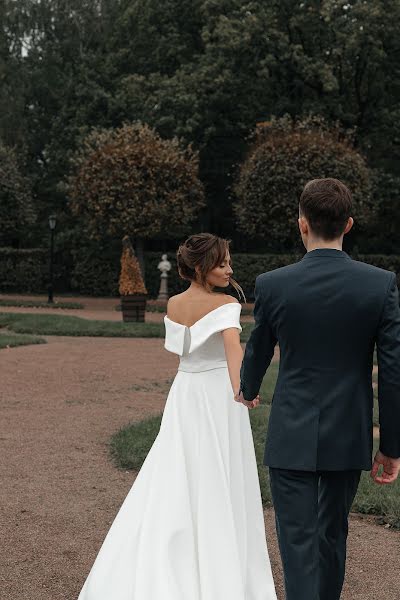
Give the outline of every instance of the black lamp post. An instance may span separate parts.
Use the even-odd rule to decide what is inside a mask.
[[[54,244],[54,233],[56,225],[56,215],[49,215],[49,225],[51,233],[50,256],[50,267],[48,293],[48,303],[54,303],[53,296],[53,266]]]

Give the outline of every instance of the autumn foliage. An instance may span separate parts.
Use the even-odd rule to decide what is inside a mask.
[[[101,240],[106,236],[122,238],[126,234],[145,238],[181,236],[185,234],[205,203],[203,186],[198,177],[198,155],[189,147],[183,148],[177,138],[163,139],[147,125],[136,122],[124,125],[118,129],[94,130],[85,140],[82,147],[73,159],[74,172],[68,181],[68,193],[72,213],[80,218],[90,238]]]
[[[249,236],[260,238],[268,238],[276,243],[281,243],[283,248],[294,248],[299,238],[297,219],[299,197],[306,182],[315,178],[334,177],[341,180],[348,185],[353,194],[355,227],[362,227],[368,224],[374,213],[372,202],[372,185],[370,172],[363,157],[354,149],[350,135],[333,126],[328,126],[319,118],[312,118],[294,122],[289,116],[260,124],[253,138],[253,142],[248,155],[241,167],[239,177],[235,188],[236,200],[234,206],[238,228]]]
[[[121,257],[121,270],[119,280],[119,291],[120,295],[147,294],[147,291],[143,281],[138,261],[134,253],[129,237],[125,236],[123,240],[123,249]]]

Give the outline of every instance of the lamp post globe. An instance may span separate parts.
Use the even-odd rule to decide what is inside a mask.
[[[50,230],[54,230],[56,226],[56,216],[57,215],[53,214],[49,216],[49,226]]]

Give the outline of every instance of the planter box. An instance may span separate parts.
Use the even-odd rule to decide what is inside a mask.
[[[121,296],[121,309],[124,322],[145,322],[145,314],[147,298],[147,295],[143,294],[133,294],[131,295],[127,295]]]

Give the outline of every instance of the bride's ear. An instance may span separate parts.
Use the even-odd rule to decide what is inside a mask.
[[[195,272],[196,281],[199,282],[201,278],[200,276],[201,270],[200,266],[198,265],[197,264],[194,268]]]

